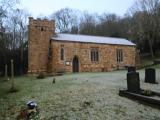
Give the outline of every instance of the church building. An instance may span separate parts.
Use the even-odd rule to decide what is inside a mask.
[[[118,38],[106,37],[96,36],[69,34],[55,34],[55,21],[51,20],[43,19],[45,20],[31,18],[30,16],[29,20],[29,24],[28,28],[29,34],[28,39],[28,73],[34,74],[35,73],[53,73],[63,72],[67,73],[78,72],[103,72],[126,68],[126,66],[135,66],[135,62],[136,48],[135,44],[127,40],[122,38]]]

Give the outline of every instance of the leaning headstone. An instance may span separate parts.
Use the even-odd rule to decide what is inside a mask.
[[[128,72],[136,72],[136,67],[132,66],[129,66],[128,68]]]
[[[140,91],[140,84],[139,73],[137,72],[131,72],[127,73],[127,90],[130,92],[135,93],[139,93]]]
[[[145,71],[145,82],[148,83],[156,83],[156,72],[154,68],[146,68]]]

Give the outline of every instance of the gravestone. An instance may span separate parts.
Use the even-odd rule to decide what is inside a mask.
[[[139,73],[137,72],[131,72],[127,73],[127,90],[130,92],[135,93],[139,93],[140,91],[140,84]]]
[[[136,71],[136,67],[132,66],[128,66],[128,72],[135,72]]]
[[[156,83],[156,72],[154,68],[146,68],[145,71],[145,82],[148,83]]]

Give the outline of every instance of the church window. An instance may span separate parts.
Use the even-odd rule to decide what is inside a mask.
[[[60,53],[61,53],[60,57],[61,55],[61,60],[64,60],[64,47],[62,45]]]
[[[122,49],[117,49],[117,62],[123,62],[123,53]]]
[[[98,49],[91,49],[91,61],[94,62],[98,62],[99,60],[99,53]]]

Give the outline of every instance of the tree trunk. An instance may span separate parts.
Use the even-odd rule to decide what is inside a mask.
[[[22,76],[23,72],[23,38],[21,39],[20,52],[20,73]]]
[[[150,53],[153,60],[154,57],[153,49],[152,42],[152,41],[153,40],[149,39],[149,43]]]
[[[20,25],[21,26],[20,31],[20,74],[23,75],[23,55],[24,57],[23,52],[23,43],[24,31],[22,21]]]
[[[11,86],[12,91],[14,88],[14,64],[12,59],[11,62],[11,81],[12,79]]]
[[[5,80],[8,80],[8,67],[6,63],[5,68]]]

